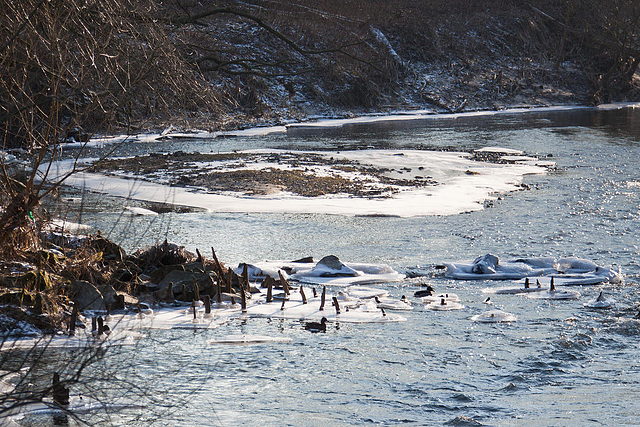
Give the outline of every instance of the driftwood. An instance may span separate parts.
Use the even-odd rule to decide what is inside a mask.
[[[278,272],[281,284],[282,284],[285,295],[290,295],[289,285],[287,281],[284,277],[281,271],[279,270]]]
[[[231,293],[232,293],[232,275],[233,273],[231,269],[230,268],[227,272],[224,292]]]
[[[97,336],[102,336],[105,332],[105,328],[104,321],[102,317],[98,317],[97,320],[97,325],[98,327],[97,332]]]
[[[193,278],[194,296],[194,297],[196,301],[200,300],[199,287],[195,278],[194,276]]]
[[[243,290],[249,291],[250,289],[248,274],[248,267],[246,263],[244,263],[242,274],[241,278],[242,278],[240,285],[242,291]]]
[[[247,299],[246,292],[243,286],[242,285],[240,290],[241,300],[241,308],[243,313],[246,313],[247,309]]]
[[[212,249],[212,254],[216,270],[217,276],[218,274],[218,279],[221,280],[224,276],[224,272],[222,266],[217,257],[214,249],[212,246],[211,251]]]
[[[220,281],[220,279],[216,280],[211,279],[213,283],[214,294],[216,298],[216,301],[219,305],[222,301],[222,287]]]
[[[275,282],[269,275],[265,280],[266,283],[267,281],[267,298],[266,302],[269,303],[273,301],[273,293],[272,288],[273,290],[273,283]]]
[[[60,378],[58,372],[54,372],[53,377],[53,384],[52,389],[53,399],[57,404],[62,405],[68,405],[70,400],[69,397],[69,389],[60,382]]]
[[[68,334],[72,337],[75,333],[76,324],[78,315],[78,305],[75,303],[73,303],[73,306],[69,324],[69,330]]]
[[[211,303],[210,296],[208,295],[204,295],[203,299],[204,299],[205,310],[205,314],[210,314],[211,312]]]

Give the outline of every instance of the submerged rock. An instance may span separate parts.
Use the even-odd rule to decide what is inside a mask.
[[[483,424],[477,421],[472,418],[465,416],[459,416],[445,423],[446,425],[459,426],[482,426]]]

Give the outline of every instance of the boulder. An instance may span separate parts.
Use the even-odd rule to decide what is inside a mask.
[[[97,287],[98,291],[102,294],[105,306],[110,305],[113,307],[117,305],[117,292],[111,285],[107,284],[105,285],[101,285]]]
[[[355,277],[359,276],[358,272],[342,263],[337,256],[329,255],[321,259],[312,269],[309,274],[310,276],[321,277]]]
[[[105,310],[106,308],[104,297],[97,287],[90,283],[85,281],[77,281],[72,285],[71,294],[72,298],[78,305],[78,310]]]
[[[162,266],[158,268],[149,274],[150,280],[156,284],[160,284],[165,278],[169,274],[175,270],[182,271],[184,272],[186,270],[183,264],[176,264],[174,265],[170,265]]]
[[[172,284],[173,294],[180,299],[187,301],[196,297],[196,294],[194,286],[194,279],[198,287],[198,294],[212,294],[213,290],[213,283],[209,274],[201,272],[195,272],[176,270],[172,270],[158,285],[158,290],[162,291]]]
[[[492,274],[496,272],[498,268],[499,260],[497,256],[490,254],[486,254],[479,257],[474,260],[473,265],[471,271],[475,274]]]

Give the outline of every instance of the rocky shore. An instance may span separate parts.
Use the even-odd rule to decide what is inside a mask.
[[[2,289],[0,296],[0,334],[5,338],[69,332],[76,327],[85,328],[90,327],[80,322],[71,324],[73,312],[85,311],[103,313],[119,310],[130,310],[134,312],[145,306],[158,303],[191,302],[207,295],[213,300],[223,291],[226,300],[233,297],[239,302],[243,291],[250,297],[248,283],[217,259],[214,252],[212,259],[188,251],[183,247],[166,242],[127,255],[121,247],[98,234],[81,237],[52,232],[43,240],[45,246],[38,250],[20,253],[20,261],[0,261],[0,282]]]

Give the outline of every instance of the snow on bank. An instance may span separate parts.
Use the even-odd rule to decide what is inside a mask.
[[[437,185],[402,187],[389,197],[367,198],[344,194],[323,195],[318,197],[305,197],[283,192],[265,195],[250,195],[220,191],[216,193],[197,191],[192,188],[172,187],[163,182],[152,182],[115,177],[83,172],[71,176],[65,181],[66,185],[120,197],[149,202],[168,203],[205,209],[214,212],[255,213],[312,213],[357,216],[394,216],[405,217],[435,215],[448,215],[481,210],[485,201],[494,200],[497,195],[517,190],[525,174],[545,174],[547,163],[540,165],[532,158],[508,164],[473,161],[469,153],[413,150],[360,150],[352,151],[312,153],[330,159],[345,160],[369,167],[390,169],[387,173],[389,178],[435,180]],[[284,168],[289,166],[266,162],[262,164],[246,166],[252,168]],[[71,167],[71,162],[60,162],[55,165],[60,176]],[[343,176],[350,179],[362,179],[355,174],[344,171]],[[323,173],[323,165],[316,165],[317,173]],[[271,150],[262,153],[282,153],[284,151]]]
[[[304,122],[288,124],[286,128],[323,127],[339,127],[352,124],[365,124],[381,122],[394,121],[422,120],[427,119],[456,119],[468,117],[485,117],[498,115],[532,113],[541,113],[571,111],[601,111],[616,110],[628,108],[640,108],[640,102],[629,102],[623,103],[602,104],[596,107],[586,106],[561,106],[518,108],[510,108],[502,110],[491,110],[471,111],[455,113],[434,113],[433,110],[418,110],[410,112],[400,112],[392,114],[380,115],[362,116],[353,118],[335,119],[322,119],[311,122]]]

